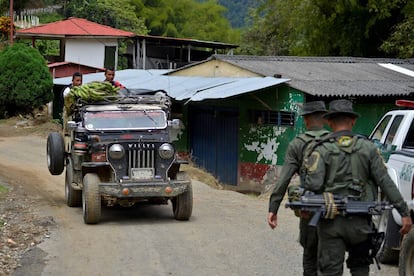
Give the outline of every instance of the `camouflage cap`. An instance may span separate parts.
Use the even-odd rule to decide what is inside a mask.
[[[302,111],[300,114],[301,116],[308,115],[313,113],[320,112],[326,113],[327,112],[325,104],[323,101],[311,101],[313,102],[308,102],[304,103]]]
[[[326,113],[323,117],[328,119],[338,115],[345,115],[351,117],[356,118],[360,116],[359,114],[353,111],[353,109],[352,102],[348,100],[344,99],[339,99],[341,100],[335,100],[331,101],[329,105],[329,109],[328,113]]]

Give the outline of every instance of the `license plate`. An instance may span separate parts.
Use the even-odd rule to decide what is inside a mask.
[[[136,180],[140,180],[153,179],[154,177],[154,170],[151,168],[132,168],[131,171],[131,178]]]

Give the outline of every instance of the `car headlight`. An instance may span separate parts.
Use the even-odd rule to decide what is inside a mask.
[[[113,159],[119,159],[123,158],[125,154],[125,150],[123,146],[119,144],[113,144],[109,149],[109,156]]]
[[[174,153],[174,149],[172,145],[167,143],[163,143],[159,148],[159,154],[161,158],[165,159],[169,159],[173,157],[175,152]]]

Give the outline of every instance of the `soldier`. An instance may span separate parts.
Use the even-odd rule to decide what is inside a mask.
[[[342,99],[331,101],[329,108],[329,112],[324,115],[333,131],[323,143],[316,145],[309,156],[305,156],[304,161],[306,169],[305,189],[326,195],[352,197],[356,200],[365,201],[373,201],[377,199],[378,185],[389,201],[398,211],[402,217],[402,227],[400,232],[403,236],[410,230],[412,223],[407,205],[389,175],[383,160],[376,146],[365,138],[351,132],[359,114],[353,111],[351,101]],[[369,265],[373,263],[372,256],[370,256],[371,243],[370,236],[374,231],[371,216],[367,215],[337,215],[330,218],[322,218],[318,225],[319,243],[318,267],[321,275],[342,275],[345,251],[348,251],[347,266],[353,275],[369,275]]]
[[[321,117],[327,112],[324,101],[305,102],[301,115],[304,119],[306,132],[296,137],[289,145],[286,153],[283,167],[280,175],[269,201],[268,225],[273,229],[277,226],[277,214],[280,204],[283,199],[291,179],[294,174],[300,174],[300,170],[302,165],[303,155],[304,150],[307,144],[314,140],[326,135],[330,132],[323,128],[325,120]],[[317,271],[317,245],[318,241],[315,227],[308,226],[309,219],[308,216],[301,216],[300,221],[300,243],[304,249],[303,256],[303,275],[316,275]]]

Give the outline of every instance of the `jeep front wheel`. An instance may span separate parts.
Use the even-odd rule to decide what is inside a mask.
[[[412,228],[410,232],[404,236],[401,246],[400,254],[399,259],[399,275],[402,276],[410,275],[414,275],[414,228]]]
[[[101,215],[101,199],[99,191],[99,186],[100,180],[97,174],[89,173],[84,176],[83,181],[82,203],[83,209],[83,216],[85,224],[95,224],[99,222]]]
[[[185,172],[178,172],[176,176],[176,179],[182,181],[188,181],[189,183],[185,192],[171,199],[173,208],[174,218],[177,220],[187,220],[191,217],[193,204],[193,197],[191,181],[187,173]]]
[[[59,175],[63,172],[64,168],[64,157],[65,159],[64,143],[63,139],[60,133],[56,132],[53,132],[48,135],[47,142],[47,163],[49,171],[52,175]]]
[[[73,179],[73,167],[72,162],[70,158],[69,159],[68,157],[66,166],[65,185],[65,198],[66,202],[69,207],[77,207],[81,206],[82,202],[82,192],[81,190],[77,190],[72,187]]]

